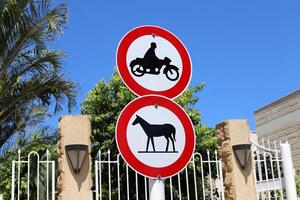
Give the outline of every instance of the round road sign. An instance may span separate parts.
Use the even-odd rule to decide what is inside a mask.
[[[162,28],[154,26],[141,26],[129,31],[122,39],[119,44],[116,55],[116,60],[119,71],[124,83],[136,94],[140,96],[152,94],[161,95],[170,98],[174,98],[181,94],[186,88],[190,82],[192,70],[191,60],[187,50],[181,41],[172,33]]]
[[[126,162],[135,170],[142,175],[153,178],[159,177],[164,178],[169,177],[181,171],[189,162],[194,151],[195,143],[195,136],[192,122],[186,113],[179,105],[165,97],[154,95],[148,95],[136,99],[131,102],[124,108],[119,117],[116,127],[116,140],[119,151]]]

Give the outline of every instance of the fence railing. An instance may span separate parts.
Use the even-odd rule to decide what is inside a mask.
[[[221,160],[219,160],[216,152],[212,155],[208,152],[203,156],[199,153],[195,153],[186,168],[176,175],[165,180],[165,191],[166,199],[195,200],[223,200],[224,198],[223,178],[222,171]],[[110,151],[103,153],[99,150],[98,155],[98,160],[95,161],[95,199],[98,200],[125,199],[130,200],[134,199],[138,200],[142,199],[147,200],[149,199],[149,192],[148,185],[149,179],[138,174],[127,165],[119,154],[118,154],[113,161]]]
[[[12,175],[11,200],[34,200],[32,199],[41,200],[55,200],[55,161],[50,161],[49,158],[50,154],[48,149],[45,155],[41,158],[37,152],[33,151],[28,154],[26,159],[22,160],[21,157],[21,152],[22,151],[18,150],[18,160],[12,162]]]
[[[295,182],[290,147],[288,143],[280,144],[280,149],[278,149],[276,142],[272,143],[263,141],[261,145],[251,140],[253,155],[254,175],[257,193],[257,199],[263,199],[273,200],[282,199],[292,200],[296,199]],[[188,165],[178,174],[165,180],[165,191],[166,199],[175,200],[224,200],[224,194],[222,164],[216,151],[212,154],[208,151],[204,154],[194,153]],[[140,175],[133,170],[125,163],[120,154],[112,155],[110,151],[103,153],[99,151],[95,163],[95,182],[94,199],[99,200],[110,200],[114,199],[123,200],[149,200],[149,179]],[[49,151],[42,157],[34,150],[22,158],[20,149],[18,152],[18,160],[12,162],[12,175],[11,200],[55,200],[55,161],[51,160]]]
[[[293,200],[297,199],[296,195],[293,171],[292,159],[291,156],[290,147],[288,143],[284,144],[280,143],[280,149],[278,149],[276,141],[271,143],[268,139],[266,142],[262,140],[260,145],[251,139],[252,147],[254,166],[254,176],[256,184],[257,199],[277,200],[278,199],[282,200],[284,199]],[[289,180],[293,180],[292,182]]]

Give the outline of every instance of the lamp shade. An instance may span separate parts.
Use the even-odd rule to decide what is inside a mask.
[[[72,165],[73,169],[75,173],[79,173],[80,171],[85,158],[88,150],[88,145],[78,144],[73,144],[69,145],[65,145],[67,146],[65,148],[69,159]]]
[[[237,145],[233,145],[232,147],[235,155],[238,161],[241,168],[244,169],[247,167],[248,162],[250,155],[250,151],[251,145],[249,144],[239,144]]]

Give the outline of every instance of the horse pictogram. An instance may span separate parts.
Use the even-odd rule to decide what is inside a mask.
[[[140,124],[140,125],[144,131],[148,138],[147,139],[146,151],[139,151],[139,153],[150,153],[148,150],[150,140],[152,145],[153,150],[151,153],[178,153],[178,151],[175,151],[175,144],[176,140],[175,138],[176,130],[174,126],[170,124],[151,124],[149,123],[141,117],[137,115],[136,114],[136,118],[133,122],[132,125]],[[157,151],[155,150],[154,137],[165,137],[166,141],[167,139],[166,150],[164,151]],[[169,152],[168,150],[169,146],[169,140],[171,140],[173,149],[173,151]]]

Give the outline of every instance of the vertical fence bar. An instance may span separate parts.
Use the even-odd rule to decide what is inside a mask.
[[[179,195],[179,199],[181,200],[182,198],[181,187],[180,174],[179,172],[177,176],[178,178],[178,183]]]
[[[218,162],[220,171],[221,183],[221,192],[222,200],[225,200],[224,190],[223,183],[223,176],[222,167],[222,163],[220,159]]]
[[[195,153],[192,158],[193,169],[194,179],[194,186],[195,196],[195,200],[198,200],[198,196],[197,183],[196,173],[195,160]]]
[[[39,161],[39,157],[38,156],[37,169],[37,200],[39,200],[40,195],[39,194],[40,186],[39,188],[40,176],[40,167],[39,163],[40,165]]]
[[[30,200],[30,155],[29,153],[27,160],[28,163],[27,168],[28,179],[27,184],[27,200]]]
[[[266,182],[269,183],[268,172],[266,156],[267,153],[265,151],[263,154],[264,158],[264,162],[265,174]],[[270,191],[268,186],[267,191],[268,197],[270,200]]]
[[[265,165],[265,157],[264,156],[266,155],[264,154],[265,152],[261,155],[263,155],[263,166],[266,166]],[[265,147],[265,142],[264,138],[261,139],[262,143],[262,146]],[[267,173],[267,169],[264,167],[265,169],[265,175]],[[264,191],[263,195],[265,195],[263,198],[265,198],[266,194],[265,193]],[[269,195],[269,190],[267,194]],[[269,198],[270,198],[270,197],[269,196]]]
[[[261,163],[263,160],[261,159],[262,153],[261,154],[260,150],[257,149],[257,166],[259,177],[259,181],[258,179],[260,186],[263,181],[262,174],[262,167]],[[260,193],[258,196],[258,200],[259,198]]]
[[[213,199],[212,184],[211,168],[210,154],[209,150],[208,152],[207,150],[208,162],[207,160],[208,164],[209,172],[210,188],[210,193],[211,199]]]
[[[52,200],[55,200],[55,161],[51,161],[52,163]]]
[[[279,157],[278,153],[276,141],[274,141],[274,147],[276,151],[275,154],[276,163],[277,167],[277,174],[280,181],[281,186],[280,189],[280,199],[283,200],[283,192],[282,185],[283,187],[282,182],[281,174],[280,165]]]
[[[218,190],[218,196],[220,197],[221,196],[221,192],[219,187],[220,187],[219,181],[220,182],[220,177],[218,165],[218,159],[217,150],[215,150],[215,160],[217,175],[217,179],[215,179],[219,182],[216,183],[218,183],[218,187],[215,188]]]
[[[273,160],[274,162],[273,157],[273,156],[270,152],[271,167],[271,169],[273,184],[273,188],[277,187],[276,186],[276,182],[274,172]],[[274,193],[273,191],[275,198],[276,200],[277,198],[277,193],[275,189],[274,188]]]
[[[254,168],[253,170],[255,183],[256,190],[258,186],[257,187],[258,178],[257,180],[258,167],[257,156],[258,152],[256,148],[255,150],[252,145],[252,159],[254,163]],[[259,195],[255,195],[257,196],[257,199],[259,199]]]
[[[19,148],[18,153],[18,200],[20,200],[20,172],[21,168],[20,170],[21,165],[20,167],[21,163],[21,151]],[[29,178],[29,173],[28,176]]]
[[[127,193],[127,200],[129,200],[129,175],[128,170],[128,166],[126,163],[126,179]]]
[[[258,171],[260,184],[263,178],[262,177],[262,173],[261,168],[262,170],[261,164],[262,160],[261,159],[261,155],[262,155],[260,151],[258,149],[257,152],[257,160],[258,168],[259,170]]]
[[[145,193],[145,200],[148,200],[148,195],[147,184],[148,186],[147,182],[147,179],[148,178],[144,177],[144,181]]]
[[[272,192],[274,192],[271,194],[274,194],[275,198],[276,200],[277,198],[277,193],[275,189],[276,187],[276,183],[274,182],[276,182],[274,174],[273,163],[273,154],[271,153],[269,153],[271,166],[271,172],[272,178],[273,188],[274,188]],[[267,141],[268,147],[270,149],[271,149],[270,142],[269,138]]]
[[[99,161],[96,160],[95,163],[95,183],[96,181],[95,188],[96,196],[96,200],[99,200],[99,178],[98,163]]]
[[[120,154],[118,154],[117,157],[117,171],[118,185],[118,200],[122,199],[121,198],[121,194],[120,179]]]
[[[98,157],[99,155],[98,161],[99,159],[99,190],[100,200],[102,200],[102,169],[101,154],[101,150],[99,150],[99,154]]]
[[[202,188],[203,192],[202,190],[203,198],[205,200],[206,197],[205,192],[204,178],[203,165],[203,161],[202,156],[203,155],[199,154],[200,156],[201,170],[201,175],[202,181],[201,179],[202,184]]]
[[[11,196],[11,200],[14,200],[15,198],[14,199],[15,195],[15,161],[13,161],[12,164],[12,181]]]
[[[136,200],[140,199],[139,198],[138,187],[138,176],[137,172],[135,172],[135,176],[136,190]]]
[[[265,170],[265,174],[266,176],[264,177],[267,177],[267,170],[266,165],[265,150],[262,155],[263,155],[263,165]],[[270,197],[270,192],[268,187],[267,189],[267,195],[269,199]],[[263,137],[262,140],[262,146],[265,147],[265,142]],[[265,192],[263,193],[264,197],[264,199],[266,195]],[[268,183],[268,179],[266,178],[267,183]]]
[[[47,148],[46,155],[46,190],[47,192],[46,191],[47,198],[46,196],[47,200],[49,200],[49,151]]]
[[[190,198],[189,189],[189,182],[188,171],[188,167],[187,165],[185,169],[186,179],[186,184],[187,188],[186,186],[187,192],[187,200],[191,199]]]
[[[172,177],[170,177],[170,194],[171,200],[173,200],[173,188],[172,181]]]
[[[111,200],[111,164],[110,159],[111,161],[110,156],[110,148],[107,153],[108,153],[108,175],[109,181],[108,179],[109,189],[109,200]]]
[[[263,166],[265,170],[265,176],[267,174],[267,170],[265,166],[265,152],[263,152],[261,153],[262,157],[262,160],[261,161]],[[261,142],[263,147],[265,147],[265,141],[263,137],[261,140]],[[265,198],[266,194],[265,192],[262,192],[262,198],[266,199]],[[261,182],[263,182],[263,179],[261,179]],[[269,191],[267,191],[267,192],[269,196]]]
[[[253,171],[255,186],[257,190],[257,180],[258,182],[256,174],[257,170],[256,167],[257,169],[257,158],[256,160],[257,156],[257,152],[252,148],[251,147],[252,151],[252,159],[254,163],[254,166]],[[256,159],[255,157],[256,155]]]

